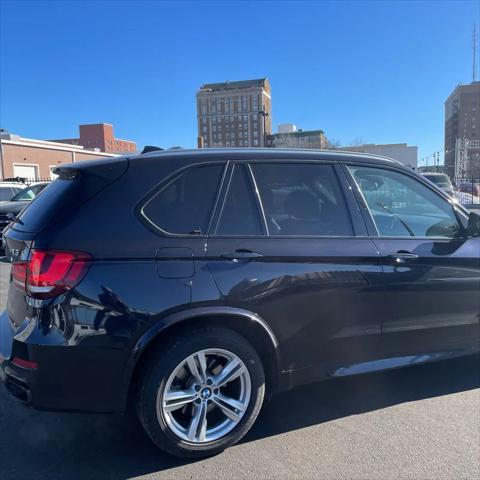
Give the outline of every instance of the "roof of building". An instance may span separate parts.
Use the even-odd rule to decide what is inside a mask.
[[[3,144],[46,149],[67,151],[82,154],[94,155],[100,157],[115,157],[119,155],[116,154],[87,149],[82,146],[66,143],[27,138],[12,134],[2,134],[0,139]]]
[[[217,83],[213,83],[205,84],[200,87],[200,91],[211,90],[230,90],[242,88],[248,88],[252,87],[257,86],[263,87],[268,82],[268,78],[260,78],[262,79],[257,79],[237,81],[231,81]]]
[[[321,130],[296,130],[298,131],[291,132],[279,133],[271,134],[271,136],[291,136],[300,137],[316,135],[323,135],[325,131]]]

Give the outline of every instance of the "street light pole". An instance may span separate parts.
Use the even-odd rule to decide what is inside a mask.
[[[265,107],[263,104],[262,110],[258,112],[263,116],[263,129],[264,143],[264,147],[267,147],[267,142],[266,123],[266,117],[270,115],[269,114],[265,109]]]

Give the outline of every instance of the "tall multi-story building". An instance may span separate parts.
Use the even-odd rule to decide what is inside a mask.
[[[480,175],[480,81],[475,81],[467,85],[458,85],[447,99],[445,103],[445,162],[446,172],[451,176],[456,175],[461,170],[462,174],[471,175]],[[458,169],[459,165],[455,165],[460,161],[464,162],[464,168]]]
[[[266,143],[266,138],[271,132],[271,91],[270,84],[267,78],[260,79],[208,84],[203,85],[196,94],[198,131],[199,146],[210,147],[263,147]]]
[[[113,126],[110,124],[101,123],[99,124],[85,124],[79,126],[79,138],[63,139],[52,140],[55,142],[65,143],[74,145],[78,145],[91,150],[97,149],[102,152],[111,153],[116,153],[120,154],[125,153],[132,153],[136,152],[136,143],[132,141],[120,139],[114,137]]]

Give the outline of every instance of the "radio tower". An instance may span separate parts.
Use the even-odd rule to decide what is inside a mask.
[[[474,25],[473,31],[472,42],[473,52],[472,73],[472,81],[475,82],[476,80],[476,68],[477,64],[476,49],[477,45],[476,34],[476,22]]]

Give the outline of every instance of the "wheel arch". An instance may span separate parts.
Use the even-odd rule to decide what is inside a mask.
[[[126,407],[130,407],[134,400],[139,374],[153,352],[172,337],[183,331],[201,326],[216,326],[230,329],[245,337],[256,350],[264,365],[267,391],[270,396],[278,390],[281,366],[279,347],[279,343],[275,334],[270,327],[261,317],[254,313],[246,310],[230,307],[199,307],[180,311],[169,315],[153,325],[144,333],[136,343],[125,370],[124,398]]]

